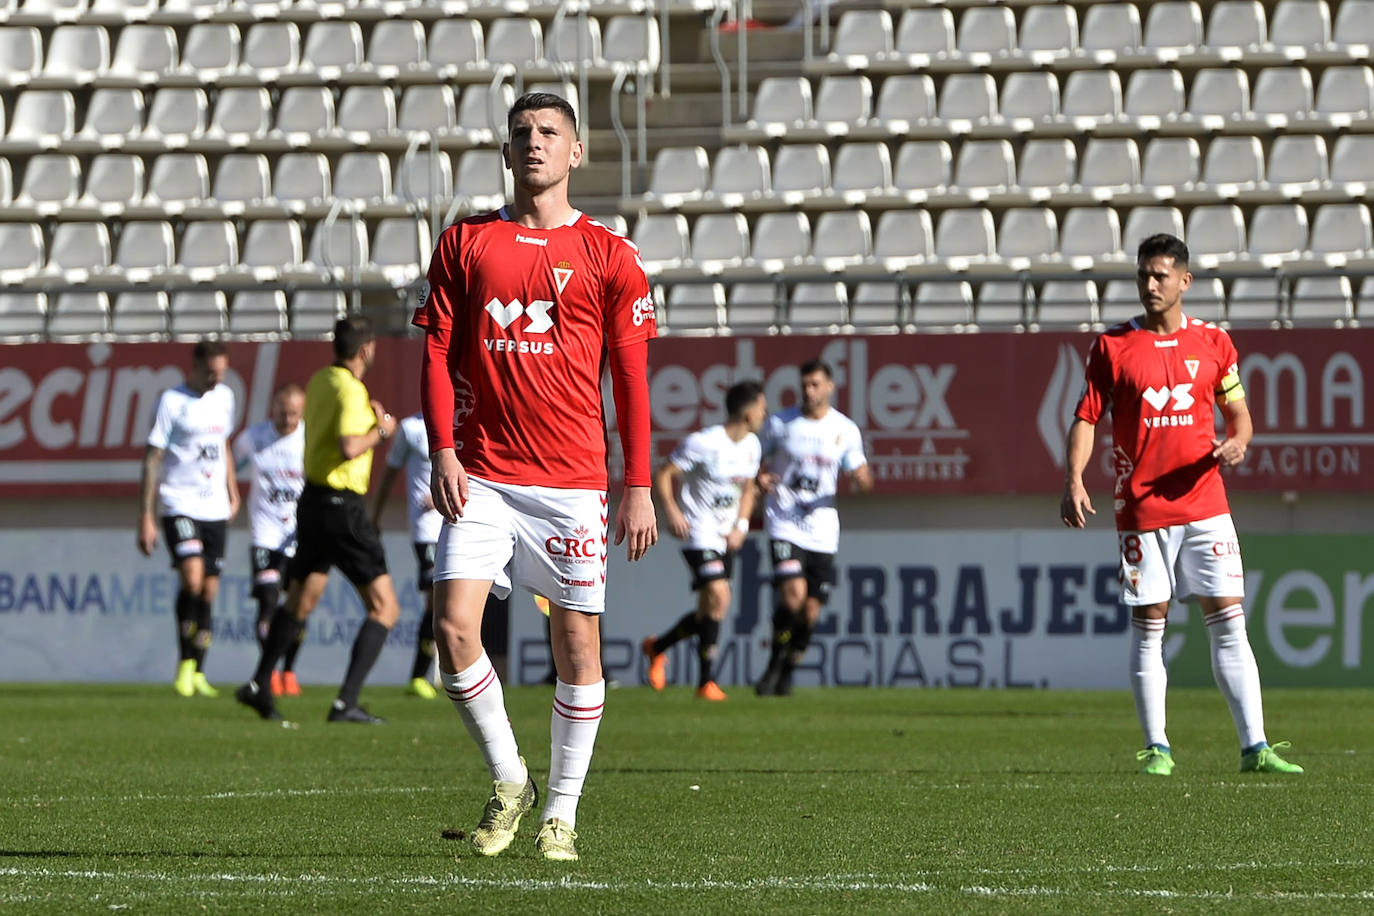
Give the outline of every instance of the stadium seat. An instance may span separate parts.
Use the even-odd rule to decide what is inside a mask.
[[[1046,3],[1028,6],[1022,9],[1019,37],[1017,47],[1020,52],[1030,57],[1035,63],[1048,63],[1071,54],[1080,46],[1077,14],[1071,5]]]
[[[667,302],[667,325],[672,331],[714,329],[725,325],[725,292],[721,283],[678,283],[669,290]]]
[[[823,330],[836,331],[848,321],[847,310],[848,297],[845,283],[838,281],[805,281],[795,284],[790,295],[786,324],[792,329]]]
[[[1270,185],[1283,187],[1287,193],[1316,189],[1329,179],[1326,140],[1319,135],[1283,135],[1275,138],[1270,150],[1266,179]]]
[[[892,167],[888,147],[885,143],[854,142],[841,145],[836,153],[830,189],[847,203],[859,203],[869,196],[884,194],[892,190]]]
[[[340,157],[334,176],[334,197],[354,207],[366,207],[382,205],[392,200],[391,166],[384,153],[359,151],[347,153]]]
[[[1111,138],[1091,137],[1087,142],[1080,164],[1078,184],[1084,188],[1101,193],[1129,191],[1140,184],[1140,160],[1135,141],[1129,138]]]
[[[799,205],[808,199],[824,193],[829,189],[831,182],[830,158],[827,148],[821,144],[784,144],[773,157],[771,194],[787,205]]]
[[[484,78],[490,74],[485,52],[485,42],[481,23],[474,19],[441,18],[430,27],[427,46],[427,62],[440,80]]]
[[[209,198],[210,186],[208,168],[204,157],[197,153],[167,153],[152,160],[146,196],[147,203],[160,205],[167,213],[180,213],[189,205],[199,204]]]
[[[1137,7],[1130,3],[1093,3],[1086,8],[1079,33],[1079,46],[1089,52],[1109,52],[1116,54],[1133,51],[1141,45],[1142,29]]]
[[[287,310],[285,293],[279,290],[244,291],[236,294],[228,318],[228,332],[236,334],[280,334],[287,330]]]
[[[1236,68],[1205,68],[1194,74],[1190,91],[1187,116],[1209,128],[1219,128],[1249,117],[1251,92],[1248,78],[1244,70]]]
[[[232,223],[226,220],[188,221],[183,232],[176,262],[172,270],[184,275],[193,282],[200,282],[214,279],[220,272],[236,269],[239,263],[238,238]]]
[[[1157,52],[1187,53],[1201,47],[1203,43],[1203,22],[1200,7],[1192,0],[1164,0],[1149,4],[1149,11],[1145,22],[1143,48]]]
[[[300,66],[300,36],[298,26],[292,22],[264,22],[251,26],[244,37],[238,68],[238,73],[245,77],[264,83],[274,82],[284,75],[294,74]]]
[[[1035,323],[1042,328],[1074,327],[1084,331],[1098,321],[1096,284],[1090,280],[1049,280],[1044,283],[1037,298]]]
[[[1222,279],[1215,277],[1197,277],[1186,294],[1184,300],[1184,312],[1190,317],[1213,322],[1223,321],[1226,316],[1226,295]]]
[[[272,108],[268,89],[260,87],[226,87],[219,92],[206,135],[237,146],[265,135],[271,128]]]
[[[80,282],[88,272],[105,270],[111,263],[111,247],[108,227],[102,222],[64,222],[56,225],[47,254],[46,271],[62,275],[67,279]]]
[[[899,20],[895,41],[895,52],[902,55],[914,69],[931,59],[943,59],[954,54],[957,48],[954,18],[950,10],[938,7],[918,7],[906,9]]]
[[[1227,321],[1233,325],[1273,325],[1282,319],[1286,310],[1284,296],[1278,279],[1273,277],[1240,277],[1232,282],[1227,301]]]
[[[230,0],[165,0],[159,13],[168,19],[183,20],[203,20],[211,18],[227,10]]]
[[[419,156],[404,158],[397,163],[392,186],[400,200],[407,203],[417,203],[426,207],[437,203],[442,205],[453,197],[451,160],[448,153],[440,151],[431,163],[430,157]]]
[[[690,263],[704,273],[714,274],[743,265],[749,254],[750,236],[747,221],[740,212],[708,213],[699,217],[692,228],[690,247]],[[685,263],[688,254],[684,224],[682,256],[678,263]]]
[[[1214,137],[1209,143],[1204,162],[1202,179],[1205,184],[1214,189],[1230,188],[1233,195],[1236,189],[1254,188],[1264,179],[1264,163],[1261,141],[1255,136]]]
[[[972,6],[964,9],[960,18],[957,35],[957,49],[973,66],[986,66],[991,58],[1004,58],[1012,55],[1017,47],[1016,22],[1012,9],[1005,6],[994,6],[980,7]]]
[[[327,208],[332,201],[330,168],[328,162],[321,153],[288,153],[278,157],[273,175],[271,196],[273,203],[295,213],[300,213],[308,209]]]
[[[1176,69],[1143,69],[1135,71],[1128,77],[1124,99],[1124,115],[1145,130],[1156,128],[1162,123],[1176,119],[1185,110],[1185,95],[1182,74]],[[1163,0],[1167,4],[1173,0]]]
[[[134,139],[142,134],[145,123],[145,109],[143,92],[137,89],[104,87],[93,90],[86,111],[85,120],[81,129],[75,136],[81,141],[106,148]]]
[[[972,287],[967,281],[926,281],[917,285],[912,304],[914,323],[918,326],[962,326],[971,322],[973,301]]]
[[[362,145],[375,144],[385,136],[395,134],[397,123],[397,117],[394,93],[389,86],[352,86],[345,89],[340,99],[337,115],[337,126],[352,142]],[[400,138],[409,141],[408,137]]]
[[[996,248],[994,224],[991,213],[985,208],[972,207],[965,209],[946,210],[940,214],[935,235],[935,255],[948,263],[951,269],[960,270],[972,262],[983,262],[995,256]]]
[[[541,66],[544,60],[542,31],[538,20],[525,18],[503,18],[494,20],[487,31],[485,53],[487,61],[494,65],[507,64],[523,69]]]
[[[997,234],[997,255],[1013,269],[1022,270],[1034,264],[1041,264],[1056,257],[1059,249],[1057,223],[1052,209],[1038,207],[1013,207],[1007,209],[1002,215]]]
[[[1374,136],[1363,134],[1351,134],[1338,137],[1331,155],[1329,174],[1330,181],[1339,188],[1347,189],[1351,193],[1363,194],[1367,186],[1374,183]]]
[[[1060,109],[1063,116],[1073,121],[1088,124],[1108,123],[1120,119],[1122,112],[1122,89],[1119,75],[1114,70],[1074,70],[1065,79]],[[1100,6],[1089,7],[1090,14]]]
[[[1211,49],[1225,48],[1229,49],[1258,50],[1268,43],[1264,7],[1256,0],[1219,0],[1211,8],[1208,18],[1206,34],[1206,46]]]
[[[501,153],[495,150],[481,149],[465,151],[459,158],[455,173],[454,188],[455,197],[466,200],[470,209],[477,212],[496,209],[506,201],[509,174],[505,169]]]
[[[411,217],[390,217],[376,221],[367,264],[369,270],[380,275],[395,288],[412,283],[421,277],[427,268],[432,248],[427,223]]]
[[[55,23],[71,22],[81,17],[87,10],[89,4],[88,0],[24,0],[18,15],[44,25]]]
[[[746,123],[747,127],[768,136],[781,136],[788,130],[802,127],[813,119],[813,100],[811,84],[805,77],[779,77],[773,76],[762,79],[755,93],[750,117]]]
[[[1178,208],[1166,206],[1143,206],[1132,209],[1127,216],[1122,237],[1123,248],[1132,261],[1138,245],[1145,238],[1158,233],[1167,233],[1184,239],[1184,225],[1182,216]]]
[[[884,80],[879,91],[875,120],[884,125],[895,134],[905,134],[913,125],[924,124],[936,116],[937,107],[934,83],[929,74],[919,73],[890,75]]]
[[[886,10],[877,9],[873,10],[846,10],[841,15],[832,37],[832,43],[829,55],[830,59],[843,61],[852,69],[867,69],[870,63],[890,57],[894,50],[894,34],[891,16]]]
[[[311,231],[306,257],[301,266],[302,270],[320,275],[340,277],[359,269],[368,263],[370,255],[366,224],[361,220],[350,219],[346,215],[334,220],[319,220]]]
[[[41,227],[36,223],[0,222],[0,280],[6,283],[15,282],[41,269],[47,259],[47,248]]]
[[[979,285],[974,308],[974,322],[982,328],[1022,327],[1026,322],[1026,315],[1034,296],[1033,286],[1020,280],[990,280]]]
[[[953,181],[952,154],[949,143],[942,140],[915,140],[904,142],[899,149],[893,175],[893,186],[899,194],[916,195],[912,198],[920,203],[929,194],[944,191]]]
[[[189,28],[182,50],[181,59],[177,69],[178,74],[193,77],[198,80],[215,81],[235,71],[239,65],[241,46],[241,39],[238,27],[231,23],[196,23]]]
[[[797,212],[764,213],[755,225],[751,238],[751,259],[757,267],[771,274],[776,274],[803,264],[811,249],[811,231],[809,222],[805,214]]]
[[[732,284],[728,294],[726,312],[727,326],[733,331],[759,330],[772,327],[777,321],[778,306],[781,296],[778,284],[771,282],[743,282]]]
[[[1280,0],[1275,7],[1271,22],[1270,34],[1272,43],[1279,46],[1298,47],[1309,49],[1324,49],[1332,39],[1332,33],[1330,13],[1327,3],[1322,0]]]
[[[872,245],[872,229],[868,214],[861,210],[845,210],[821,213],[816,219],[811,243],[810,260],[814,265],[829,271],[836,272],[865,263],[871,255]]]
[[[1198,180],[1201,155],[1197,140],[1190,138],[1157,138],[1150,140],[1145,149],[1141,171],[1141,184],[1148,189],[1180,189],[1191,186]]]
[[[335,106],[333,94],[325,87],[292,86],[284,90],[277,105],[275,124],[271,133],[294,145],[308,143],[314,137],[332,132],[335,125]]]
[[[125,222],[122,226],[115,251],[114,264],[130,282],[143,282],[172,268],[175,258],[174,235],[170,222],[157,220]]]
[[[593,17],[571,15],[551,24],[545,34],[544,47],[549,61],[555,68],[566,67],[570,69],[579,67],[592,68],[605,66],[602,48],[602,34],[599,20]]]
[[[457,124],[456,113],[456,103],[453,88],[447,85],[414,85],[403,88],[397,118],[397,129],[410,135],[419,132],[446,134],[452,132]]]
[[[298,69],[302,72],[312,73],[322,80],[335,81],[357,69],[363,61],[363,44],[361,26],[355,21],[323,21],[312,24],[306,33]]]
[[[183,144],[188,141],[199,138],[205,133],[208,116],[208,104],[204,90],[197,88],[182,88],[173,87],[159,89],[154,93],[141,139],[158,141],[168,144]]]
[[[1364,322],[1374,318],[1374,277],[1367,276],[1361,282],[1358,294],[1358,301],[1356,309],[1356,317]]]
[[[423,24],[418,21],[406,19],[390,19],[378,22],[373,28],[368,41],[365,62],[366,68],[382,79],[394,80],[428,68],[426,61],[426,38]]]
[[[178,48],[176,35],[170,27],[160,25],[134,24],[121,29],[107,76],[117,79],[134,81],[143,84],[151,83],[176,69],[178,61]]]
[[[42,333],[46,321],[47,309],[47,295],[41,292],[29,292],[14,290],[0,290],[0,337],[32,337]]]
[[[957,159],[954,174],[954,186],[961,191],[974,193],[975,199],[985,199],[988,192],[1008,190],[1016,185],[1016,177],[1014,155],[1010,142],[1005,140],[967,140],[961,145]]]
[[[890,281],[863,281],[857,284],[849,302],[849,321],[857,328],[894,327],[903,323],[906,307],[906,289],[903,283]]]
[[[1099,300],[1099,321],[1108,328],[1126,322],[1142,313],[1138,290],[1135,280],[1114,279],[1106,282],[1102,289]],[[1192,302],[1192,291],[1185,294],[1185,313],[1190,313]]]
[[[1195,262],[1200,266],[1210,267],[1221,261],[1235,260],[1243,257],[1247,250],[1245,223],[1241,209],[1233,204],[1216,204],[1194,207],[1188,216],[1185,239]]]
[[[935,257],[934,234],[930,212],[923,209],[902,209],[885,211],[879,216],[874,236],[873,255],[874,261],[888,271],[898,271],[930,261]]]
[[[960,133],[967,129],[963,124],[985,124],[996,120],[998,116],[998,105],[996,85],[992,76],[985,73],[955,73],[946,78],[940,92],[937,114],[940,119],[954,123],[951,127]]]
[[[72,155],[52,153],[35,155],[29,158],[13,204],[15,209],[29,211],[34,215],[52,216],[76,202],[81,190],[81,169],[78,159]]]
[[[1094,263],[1119,258],[1122,254],[1122,237],[1120,221],[1116,211],[1107,207],[1072,207],[1067,210],[1063,219],[1060,235],[1060,255],[1077,269],[1089,267]]]
[[[259,279],[269,280],[280,276],[284,266],[289,268],[301,263],[305,257],[300,226],[296,221],[287,219],[260,219],[249,223],[244,239],[239,262]]]
[[[162,291],[129,291],[118,294],[115,298],[111,315],[110,331],[121,336],[156,335],[165,333],[168,328],[168,295]]]
[[[1346,276],[1304,276],[1296,279],[1292,288],[1290,316],[1294,324],[1341,324],[1354,317],[1354,298],[1350,279]]]
[[[687,201],[699,200],[710,186],[710,161],[704,146],[664,147],[656,153],[646,197],[655,204],[672,209]]]
[[[1309,231],[1307,213],[1302,206],[1295,204],[1271,204],[1257,207],[1251,215],[1248,227],[1249,253],[1252,257],[1275,266],[1283,259],[1294,258],[1308,247]]]
[[[23,86],[42,70],[43,58],[41,37],[38,28],[21,26],[0,26],[0,88],[11,88]]]
[[[60,25],[53,29],[49,37],[43,68],[38,78],[51,85],[88,85],[110,68],[110,49],[108,35],[103,27],[95,25]]]
[[[1285,126],[1289,121],[1309,117],[1314,108],[1314,91],[1309,71],[1300,67],[1269,67],[1261,70],[1254,84],[1252,93],[1251,108],[1255,115],[1272,126]]]
[[[1072,141],[1066,138],[1031,138],[1023,144],[1017,175],[1019,185],[1038,199],[1047,199],[1051,194],[1067,192],[1077,177],[1077,151]]]
[[[169,308],[170,330],[173,335],[190,337],[208,334],[217,334],[225,330],[227,322],[227,303],[225,294],[218,290],[198,290],[179,290],[172,295]]]
[[[59,294],[55,297],[47,325],[48,334],[55,337],[81,338],[108,332],[110,307],[108,295],[104,292],[80,291],[67,291]]]
[[[688,255],[688,228],[686,218],[680,213],[645,214],[636,221],[631,238],[638,248],[647,273],[652,274],[668,269],[674,269],[683,265]]]
[[[514,88],[506,82],[493,90],[486,86],[471,86],[464,90],[459,101],[457,116],[457,129],[473,144],[498,144],[504,139],[506,130],[505,114],[515,101]]]
[[[263,154],[249,153],[233,153],[223,156],[217,165],[212,190],[212,197],[226,214],[241,214],[248,208],[260,206],[271,197],[271,179],[267,159]]]
[[[613,70],[644,74],[656,71],[659,67],[661,53],[657,18],[641,15],[617,15],[610,18],[604,31],[603,52],[606,62]]]
[[[0,157],[0,206],[6,205],[12,202],[14,191],[14,183],[12,169],[8,158]]]
[[[1000,116],[1006,120],[1026,120],[1036,124],[1050,122],[1059,116],[1061,87],[1057,77],[1051,72],[1014,72],[1007,76],[1000,95]],[[1031,8],[1032,10],[1055,8],[1048,6]]]
[[[1374,0],[1342,0],[1337,6],[1332,38],[1335,44],[1339,46],[1368,48],[1374,44]]]
[[[70,92],[59,90],[30,90],[19,93],[13,105],[7,137],[9,141],[33,146],[40,149],[51,148],[72,137],[75,132],[75,103]]]
[[[1315,111],[1329,120],[1336,126],[1344,126],[1353,118],[1367,118],[1374,109],[1374,72],[1367,66],[1352,65],[1330,67],[1323,71],[1317,87]]]
[[[828,135],[839,136],[848,132],[850,128],[868,122],[872,115],[873,95],[872,83],[866,75],[830,75],[821,80],[814,104],[814,124]]]
[[[1347,260],[1365,256],[1374,245],[1370,216],[1367,206],[1359,203],[1342,203],[1317,206],[1312,219],[1308,249],[1312,255],[1324,261],[1331,266],[1344,266]]]

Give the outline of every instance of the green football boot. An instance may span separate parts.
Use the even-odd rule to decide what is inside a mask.
[[[1152,745],[1136,753],[1136,760],[1145,762],[1141,771],[1147,775],[1166,776],[1171,775],[1175,765],[1170,749],[1156,745]]]
[[[542,824],[536,839],[536,849],[544,859],[552,861],[577,861],[579,856],[575,846],[577,833],[557,818],[551,818]]]
[[[1272,746],[1267,744],[1248,753],[1242,753],[1240,772],[1251,772],[1293,774],[1301,774],[1305,771],[1302,766],[1288,762],[1277,753],[1278,749],[1286,749],[1291,746],[1289,741],[1281,741]]]
[[[514,841],[522,817],[533,808],[538,798],[538,791],[527,769],[527,777],[524,783],[494,781],[492,795],[486,805],[482,818],[472,836],[472,844],[477,853],[484,856],[497,856]]]

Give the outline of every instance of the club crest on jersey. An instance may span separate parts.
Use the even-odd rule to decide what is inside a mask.
[[[557,290],[560,295],[563,293],[573,273],[572,267],[569,261],[565,260],[560,260],[556,266],[552,268]]]
[[[1184,359],[1184,365],[1191,378],[1195,379],[1201,361],[1195,357],[1189,356]]]

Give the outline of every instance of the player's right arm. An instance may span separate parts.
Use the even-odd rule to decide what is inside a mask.
[[[145,447],[140,480],[139,518],[137,538],[138,548],[143,555],[150,557],[157,542],[156,504],[158,485],[164,450],[150,444]]]
[[[421,410],[427,430],[432,469],[430,487],[434,508],[450,523],[456,522],[468,497],[468,484],[465,471],[456,456],[454,432],[455,393],[449,363],[450,350],[461,342],[453,340],[454,307],[464,301],[466,289],[458,258],[462,229],[460,224],[443,231],[433,254],[427,276],[427,282],[411,322],[426,331],[421,376]]]
[[[688,523],[680,507],[677,497],[678,488],[682,479],[682,470],[670,459],[664,462],[655,474],[654,481],[654,491],[665,511],[670,531],[677,539],[686,539],[690,532]]]
[[[1083,481],[1083,475],[1091,458],[1093,448],[1095,425],[1111,403],[1112,375],[1110,361],[1105,346],[1104,337],[1100,336],[1093,345],[1086,364],[1084,389],[1075,410],[1074,417],[1067,434],[1065,448],[1065,482],[1060,511],[1060,518],[1067,527],[1086,528],[1086,516],[1096,514]]]

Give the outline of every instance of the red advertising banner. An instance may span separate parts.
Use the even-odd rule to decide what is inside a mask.
[[[744,377],[762,380],[772,408],[797,402],[799,362],[819,355],[836,369],[836,406],[859,423],[880,488],[893,493],[1058,493],[1062,484],[1062,441],[1081,386],[1083,358],[1093,338],[1089,333],[663,338],[650,347],[655,459],[662,459],[689,431],[721,420],[724,391]],[[135,494],[143,445],[159,391],[181,382],[191,349],[187,344],[93,344],[12,345],[0,351],[0,497]],[[1229,474],[1229,486],[1237,488],[1374,492],[1374,424],[1365,411],[1374,398],[1374,329],[1233,330],[1256,433],[1245,464]],[[281,381],[304,381],[331,357],[328,343],[231,343],[231,385],[239,396],[240,424],[264,418],[271,392]],[[396,414],[418,408],[419,341],[387,339],[366,382],[374,395]],[[1110,434],[1105,423],[1098,431],[1093,487],[1109,487]]]

